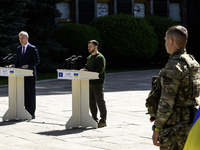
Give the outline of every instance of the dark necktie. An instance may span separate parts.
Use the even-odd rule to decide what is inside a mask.
[[[23,51],[22,52],[23,58],[24,56],[25,50],[25,46],[22,46]]]

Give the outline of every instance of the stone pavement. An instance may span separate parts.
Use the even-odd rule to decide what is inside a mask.
[[[65,130],[65,124],[71,116],[72,110],[72,106],[71,81],[67,80],[62,80],[54,79],[56,80],[37,81],[37,102],[36,119],[29,121],[14,121],[2,122],[2,117],[8,108],[8,91],[7,86],[0,87],[0,150],[80,150],[145,150],[158,150],[158,147],[153,146],[151,138],[152,134],[152,130],[151,129],[152,123],[149,122],[149,116],[144,114],[146,113],[145,100],[151,87],[151,77],[158,74],[159,70],[147,70],[143,71],[138,71],[118,73],[112,73],[106,74],[105,93],[105,98],[107,106],[108,115],[107,122],[107,127],[94,129],[95,128],[80,128]]]

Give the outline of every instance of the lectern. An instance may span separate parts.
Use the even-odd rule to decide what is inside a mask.
[[[66,129],[69,129],[75,127],[89,127],[97,128],[97,123],[89,114],[89,80],[95,79],[99,79],[98,74],[99,73],[86,71],[77,70],[73,70],[57,69],[58,75],[58,79],[65,79],[72,80],[72,115],[66,124]]]
[[[32,118],[30,114],[26,110],[24,106],[24,77],[27,76],[33,76],[33,70],[14,68],[8,68],[0,67],[0,76],[3,76],[8,77],[8,88],[9,104],[7,112],[5,113],[3,117],[3,121],[19,119],[25,120],[23,119],[31,120]]]

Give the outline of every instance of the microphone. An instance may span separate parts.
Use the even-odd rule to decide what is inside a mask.
[[[9,57],[13,54],[12,53],[8,54],[5,58],[4,56],[3,60],[9,59],[7,58]]]
[[[72,62],[80,60],[82,57],[80,54],[79,56],[78,56],[70,61],[72,61]]]
[[[12,56],[7,59],[9,60],[13,59],[16,55],[17,54],[13,54]]]
[[[66,64],[67,62],[67,70],[69,68],[69,64],[70,64],[72,59],[76,57],[76,55],[72,55],[72,56],[66,59],[65,60]]]
[[[75,58],[71,60],[71,69],[77,69],[77,65],[78,61],[79,60],[83,57],[80,55]]]
[[[70,62],[72,59],[76,57],[76,55],[72,55],[72,56],[64,60],[67,62]]]

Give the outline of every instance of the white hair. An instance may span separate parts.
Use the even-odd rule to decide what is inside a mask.
[[[29,36],[27,32],[25,31],[21,31],[19,34],[19,36],[22,35],[26,36],[28,39]]]

